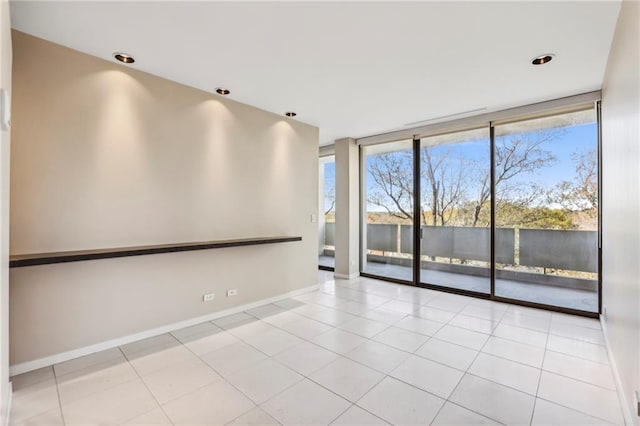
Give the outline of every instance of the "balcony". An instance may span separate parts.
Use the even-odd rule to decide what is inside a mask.
[[[591,312],[598,312],[598,266],[597,231],[502,228],[497,228],[495,236],[496,250],[496,295],[507,298]],[[421,282],[482,293],[490,293],[490,228],[434,226],[422,226],[423,235],[420,260]],[[412,260],[413,238],[412,227],[408,225],[368,224],[366,228],[367,260],[361,271],[371,274],[408,281],[412,280]],[[333,266],[333,252],[335,229],[334,223],[326,223],[324,233],[324,248],[320,257],[320,265]]]

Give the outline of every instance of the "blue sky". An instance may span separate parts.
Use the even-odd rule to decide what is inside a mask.
[[[541,148],[549,151],[556,157],[556,161],[548,166],[540,169],[535,173],[521,176],[518,180],[522,182],[534,181],[538,184],[551,188],[561,181],[572,180],[575,173],[575,165],[571,158],[573,153],[583,153],[597,149],[597,123],[589,123],[580,125],[565,127],[564,134],[550,142],[545,143]],[[470,158],[486,161],[487,167],[489,163],[489,139],[439,146],[433,150],[434,155],[448,151],[454,155],[463,155]],[[325,188],[335,187],[335,163],[325,163]],[[372,180],[368,175],[367,188],[369,192],[374,190]],[[368,211],[382,211],[379,207],[369,206]],[[367,158],[368,162],[377,160],[375,155]],[[517,137],[522,135],[515,134],[507,137]]]

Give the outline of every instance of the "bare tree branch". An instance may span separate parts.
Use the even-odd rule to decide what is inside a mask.
[[[550,192],[548,196],[548,201],[559,205],[564,209],[571,212],[584,211],[588,211],[597,212],[598,204],[598,163],[596,150],[592,150],[584,153],[575,153],[571,156],[575,166],[575,175],[573,181],[563,181],[559,183]]]
[[[412,160],[410,153],[400,152],[394,152],[378,155],[370,159],[368,170],[373,180],[375,189],[368,199],[370,203],[384,208],[392,216],[404,219],[411,219],[413,210],[412,189],[413,185],[412,170]]]
[[[491,183],[488,157],[485,159],[465,156],[460,150],[444,149],[440,145],[420,148],[422,198],[420,202],[420,214],[422,225],[430,224],[444,226],[452,222],[469,226],[489,226],[491,217],[484,213],[491,205]],[[511,209],[522,209],[532,207],[536,201],[544,199],[545,190],[531,182],[531,176],[554,163],[557,158],[543,146],[564,134],[565,129],[551,129],[527,133],[523,135],[504,136],[496,139],[495,164],[495,193],[497,205],[507,202]],[[371,184],[368,202],[384,209],[393,217],[411,220],[413,216],[413,160],[411,151],[402,151],[381,154],[369,157],[367,166]],[[582,161],[580,180],[588,183],[595,172],[588,161]],[[469,193],[476,193],[474,198]]]
[[[562,135],[565,131],[560,128],[536,132],[534,136],[528,134],[517,137],[501,137],[496,139],[495,166],[495,188],[496,202],[509,198],[513,198],[514,192],[521,190],[528,185],[519,182],[508,183],[518,176],[535,172],[544,167],[550,166],[556,161],[556,157],[550,152],[542,148],[542,145]],[[474,215],[472,226],[476,226],[479,220],[482,209],[487,205],[491,195],[490,176],[487,172],[483,178],[480,193],[474,208]],[[534,194],[538,196],[536,192],[530,190],[530,195]],[[536,197],[527,197],[531,200]]]

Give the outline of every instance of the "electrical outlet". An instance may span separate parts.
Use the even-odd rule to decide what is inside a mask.
[[[207,293],[203,295],[203,302],[209,302],[214,300],[215,294],[213,293]]]
[[[227,291],[227,297],[231,297],[236,296],[238,292],[237,289],[230,289],[228,290]]]

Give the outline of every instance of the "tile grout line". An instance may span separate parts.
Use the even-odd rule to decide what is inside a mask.
[[[554,405],[555,405],[559,406],[568,410],[582,415],[583,416],[591,417],[591,418],[599,420],[603,422],[607,425],[615,425],[615,423],[613,423],[609,420],[608,419],[604,419],[598,416],[584,412],[575,408],[564,405],[552,400],[546,398],[538,397],[538,399],[545,401]]]
[[[361,406],[356,403],[352,403],[351,407],[341,414],[342,415],[347,412],[350,408],[355,407],[362,410],[366,412],[387,424],[391,425],[391,423],[379,416],[365,408]],[[337,418],[333,420],[331,424],[336,421],[339,417],[337,417]],[[359,399],[360,401],[366,394]],[[368,393],[371,391],[367,392]]]
[[[399,350],[408,354],[409,357],[412,353],[397,348],[386,344],[382,342],[375,341],[370,338],[368,338],[343,330],[337,328],[339,326],[332,326],[335,331],[337,329],[344,332],[366,339],[366,341],[361,343],[357,345],[351,350],[346,352],[349,353],[356,349],[360,346],[364,344],[368,341],[373,341],[395,349]],[[389,375],[389,373],[379,372],[383,374],[382,378],[377,382],[361,396],[358,400],[359,401],[382,381],[386,378],[389,377],[393,379],[397,380],[419,390],[425,392],[424,390],[417,387],[411,384],[405,382]],[[373,371],[378,371],[356,360],[353,360],[347,357],[346,358],[346,353],[342,354],[317,344],[315,342],[308,340],[304,338],[300,338],[307,342],[318,346],[335,354],[339,356],[357,363]],[[351,402],[352,405],[358,405],[355,403],[350,401],[346,398],[338,394],[332,390],[317,382],[310,378],[309,376],[303,375],[303,377],[315,384],[332,393],[342,399],[348,402]],[[379,334],[386,330],[409,315],[406,314],[400,319],[391,324],[385,324],[389,326],[372,337],[374,337]],[[271,397],[269,400],[284,392],[299,383],[300,381],[294,384],[286,389]],[[351,407],[349,407],[344,411],[337,417],[332,420],[333,422]],[[262,321],[268,324],[267,322],[260,318],[255,317],[257,321]],[[435,397],[442,399],[442,398],[434,394],[427,392]],[[316,372],[325,367],[331,363],[319,368]],[[280,327],[270,324],[271,325],[277,328]],[[333,330],[328,330],[327,333]],[[375,414],[371,413],[370,414],[375,416]],[[362,318],[369,319],[365,317],[361,317]],[[363,407],[357,406],[361,409]],[[284,349],[282,352],[288,349]],[[419,332],[415,334],[420,334]],[[250,345],[249,343],[245,342],[246,343]],[[297,372],[295,373],[302,374]],[[366,409],[364,410],[369,412]],[[356,301],[350,300],[354,302]],[[371,310],[376,308],[372,308]],[[286,332],[286,330],[282,330]],[[275,356],[279,354],[275,354]],[[273,360],[277,362],[277,360]],[[247,313],[250,315],[252,314]],[[394,300],[396,299],[391,299]],[[360,302],[355,302],[358,303]],[[430,336],[425,336],[428,337]]]
[[[261,405],[265,403],[257,404],[255,401],[227,379],[227,378],[216,370],[188,347],[184,343],[180,342],[183,346],[215,373],[219,376],[220,379],[236,390],[254,405],[253,407],[231,420],[231,422],[244,415],[256,408],[261,408]],[[226,329],[219,327],[223,331],[231,334],[241,342],[251,347],[266,356],[265,360],[268,359],[272,359],[273,357],[252,345],[241,338],[234,335]],[[269,400],[299,383],[305,379],[304,376],[297,372],[284,365],[282,366],[302,376],[303,379],[297,381],[280,392],[269,398]],[[191,394],[196,392],[205,387],[206,387],[212,384],[210,383],[169,401],[167,403]],[[203,355],[219,351],[232,345],[239,342],[235,342],[204,354]],[[245,311],[241,311],[253,317],[257,321],[262,321],[262,319],[253,316]],[[274,358],[273,361],[279,363]],[[279,423],[280,423],[277,419],[273,419]],[[266,414],[273,418],[269,413]],[[256,361],[256,364],[262,361]],[[207,321],[212,323],[214,321]],[[269,304],[265,304],[264,306]]]
[[[454,388],[446,399],[446,402],[451,402],[455,404],[455,402],[450,400],[451,398],[459,387],[462,381],[467,374],[477,377],[479,377],[469,373],[469,370],[473,365],[482,352],[484,348],[489,340],[489,338],[487,338],[481,348],[477,352],[473,360],[469,364],[467,368]],[[485,417],[498,422],[499,423],[503,423],[498,420],[483,414],[477,412],[466,407],[462,407],[468,410],[475,412]]]
[[[431,338],[435,338],[437,340],[443,341],[463,348],[473,350],[477,352],[476,357],[478,356],[478,355],[481,351],[481,349],[479,350],[465,346],[452,342],[444,340],[439,338],[434,335],[423,335],[425,334],[415,332],[411,330],[408,330],[404,329],[407,331],[418,334],[428,337],[427,341],[421,345],[420,346],[416,351],[412,352],[408,352],[403,349],[398,348],[377,340],[373,340],[373,338],[368,338],[368,340],[372,340],[375,342],[383,344],[394,349],[400,350],[410,355],[414,355],[427,360],[437,363],[446,367],[452,368],[456,369],[460,371],[463,371],[455,367],[442,363],[441,362],[424,357],[415,353],[418,349],[428,342]],[[441,325],[440,329],[447,325],[451,325],[453,327],[467,331],[473,332],[475,333],[487,335],[489,337],[493,336],[491,335],[493,334],[489,334],[468,329],[469,328],[459,327],[457,326],[452,324],[448,324],[460,313],[458,313],[447,322],[443,323],[441,323],[438,321],[429,320],[421,317],[416,317],[415,318],[428,320],[429,321],[438,322],[443,325]],[[388,327],[387,328],[387,329],[392,326],[393,326],[407,317],[410,316],[414,317],[415,316],[409,314],[403,313],[406,315],[402,319],[397,321]],[[461,308],[461,311],[465,307],[471,304],[471,302]],[[386,330],[386,329],[382,331],[371,337],[374,337],[382,332]],[[483,347],[487,344],[488,338],[483,345]],[[354,350],[359,346],[360,346],[365,343],[362,343],[362,344],[355,347]],[[365,365],[365,364],[361,364],[366,366],[367,367],[372,368],[370,367]],[[334,328],[339,328],[336,326],[334,326]],[[352,333],[350,334],[354,334],[358,335],[356,333]],[[512,341],[514,340],[504,339],[507,340]],[[314,342],[310,342],[314,344],[316,343]],[[345,355],[339,354],[337,354],[343,356]],[[357,362],[359,361],[355,360],[353,360]],[[515,362],[517,361],[509,360]],[[391,299],[394,300],[398,300],[396,299]],[[515,342],[518,343],[522,343],[520,342]],[[464,370],[465,373],[467,371],[465,370]],[[506,311],[502,314],[506,313]],[[351,350],[349,353],[352,352]],[[404,302],[407,303],[409,302]],[[376,308],[371,308],[374,309]],[[438,308],[433,308],[436,309]],[[347,330],[342,330],[345,331]],[[365,336],[360,336],[363,337]]]
[[[68,375],[86,371],[95,372],[104,371],[105,368],[108,368],[119,364],[118,360],[114,359],[112,360],[102,361],[97,363],[73,370],[61,375],[56,372],[55,365],[59,365],[61,364],[56,364],[43,368],[51,368],[53,373],[61,414],[63,418],[63,423],[65,424],[63,405],[61,400],[60,387],[61,383],[58,381]],[[135,380],[135,378],[120,383],[114,384],[103,389],[86,394],[67,403],[71,404],[85,399],[89,397],[109,390],[115,387],[129,383]],[[64,362],[64,363],[90,356],[95,354],[90,354],[70,360]],[[107,351],[114,350],[115,348],[107,349]],[[78,377],[85,377],[84,374]],[[128,362],[125,356],[124,360]],[[24,374],[28,374],[31,372],[23,373]],[[109,364],[116,363],[113,365]],[[133,371],[135,371],[132,366]]]
[[[604,366],[610,366],[610,363],[604,363],[587,358],[583,357],[585,356],[580,356],[565,352],[560,352],[562,351],[552,349],[548,349],[548,351],[567,356],[579,359],[579,360],[590,361],[590,362]]]
[[[468,370],[475,360],[480,353],[480,350],[478,350],[473,361],[469,365],[466,370],[461,373],[463,373],[458,381],[450,393],[446,398],[435,395],[439,398],[443,399],[443,403],[440,407],[430,423],[431,425],[435,421],[442,410],[446,404],[450,401],[450,397],[455,393],[455,391],[459,386],[464,377],[467,373]],[[443,324],[438,331],[439,331],[443,328],[448,325],[455,327],[456,325],[450,324],[465,308],[471,305],[471,301],[470,301],[460,309],[450,320]],[[433,338],[435,338],[435,333],[434,336],[432,336],[422,345],[416,350],[413,354],[419,357],[421,356],[414,353],[425,345]],[[426,391],[415,386],[411,384],[407,383],[407,384],[423,391],[430,393],[431,392]],[[443,340],[444,341],[458,346],[464,347],[465,346],[455,344],[455,343]],[[438,362],[440,364],[448,367],[453,368],[453,367]],[[399,380],[404,383],[406,382],[394,377],[394,379]],[[464,408],[475,413],[475,412],[475,411]],[[433,362],[437,362],[437,361],[429,360]],[[459,368],[458,371],[462,371]],[[480,413],[476,413],[477,414],[481,415]],[[456,328],[461,328],[460,326]],[[437,340],[442,340],[437,338]],[[395,369],[391,371],[393,372],[395,370]],[[438,308],[433,308],[436,309]],[[472,331],[474,330],[469,330]],[[488,337],[487,340],[488,342]],[[486,340],[485,343],[486,345]],[[469,349],[471,348],[466,348]],[[487,416],[482,416],[485,417]]]
[[[215,373],[219,376],[219,378],[235,389],[252,403],[254,406],[250,409],[245,412],[241,413],[238,417],[240,417],[245,414],[252,410],[261,405],[256,403],[247,395],[243,392],[216,370],[202,359],[201,356],[195,353],[175,336],[170,332],[169,334],[182,346],[196,357],[200,361]],[[204,385],[184,394],[176,397],[166,402],[165,404],[176,400],[192,394],[210,385],[216,381]],[[269,355],[252,346],[248,343],[238,337],[234,335],[234,337],[238,339],[238,341],[246,344],[250,346],[256,350],[262,353],[269,359],[270,357]],[[235,342],[228,345],[224,346],[212,351],[202,354],[204,355],[221,350],[236,343]],[[172,423],[173,425],[173,422],[169,416],[167,415],[159,401],[156,400],[162,410]],[[228,331],[220,327],[218,327],[221,330],[228,333]],[[143,382],[146,388],[146,383],[142,377],[140,377]],[[154,398],[154,400],[156,396],[151,393]],[[301,381],[297,381],[294,385],[300,382]],[[256,318],[258,322],[261,320]],[[204,321],[208,322],[212,323],[212,321]],[[194,333],[195,335],[199,333]]]
[[[543,360],[543,364],[541,368],[542,372],[547,372],[553,374],[583,383],[597,387],[602,389],[614,392],[617,394],[617,390],[613,389],[606,388],[600,385],[573,377],[567,376],[563,374],[556,372],[544,369],[544,361],[546,360],[546,356],[547,352],[551,352],[565,356],[570,357],[589,362],[603,366],[608,366],[611,371],[610,363],[604,364],[597,361],[592,360],[578,356],[566,353],[555,351],[548,348],[548,341],[552,335],[578,341],[578,342],[585,343],[594,344],[594,343],[582,341],[583,340],[573,339],[569,337],[561,336],[551,333],[552,322],[550,322],[549,329],[545,351]]]
[[[449,402],[448,398],[443,398],[443,402],[437,411],[432,419],[429,423],[429,425],[432,425],[438,417],[447,403]],[[453,393],[464,376],[464,374],[463,374],[451,393]]]
[[[237,391],[255,406],[253,406],[248,410],[240,414],[238,417],[240,417],[245,414],[257,407],[261,407],[262,404],[256,403],[252,398],[247,395],[240,389],[228,380],[226,377],[219,373],[211,366],[207,363],[198,355],[194,352],[188,347],[180,342],[181,344],[195,356],[204,364],[216,374],[220,377],[219,378],[225,382]],[[208,383],[210,384],[205,385],[185,394],[175,398],[170,401],[173,401],[183,397],[194,393],[212,384],[213,383]],[[266,360],[267,359],[272,359],[269,355],[263,352],[259,349],[251,345],[239,337],[234,335],[237,339],[257,350],[267,356]],[[285,389],[286,390],[294,386],[302,381],[303,379],[297,381],[293,384]],[[218,350],[223,349],[231,345],[231,344],[224,347],[219,348]],[[221,328],[225,332],[229,332],[226,330]],[[207,353],[215,352],[216,350]],[[245,313],[247,311],[241,311]],[[259,318],[257,321],[261,321]],[[274,362],[278,362],[275,359]],[[276,397],[274,396],[270,398]],[[267,413],[272,417],[269,413]]]
[[[104,361],[68,372],[59,376],[60,380],[66,376],[80,372],[88,371],[95,373],[103,371],[107,368],[115,367],[121,364],[121,360],[116,359]],[[90,397],[110,390],[118,386],[130,383],[136,380],[135,377],[120,383],[112,384],[100,390],[89,393],[67,403],[72,404]],[[122,352],[119,347],[108,349],[105,351],[112,351],[117,348],[118,352],[122,354],[124,359],[136,374],[137,373],[134,367],[129,362]],[[56,364],[52,366],[56,380],[57,388],[58,386],[58,376],[53,367],[60,364]],[[90,356],[95,354],[90,354],[74,359],[78,359]],[[61,407],[62,406],[61,397],[59,395]],[[85,374],[78,376],[81,377],[85,377]],[[65,361],[66,363],[73,360]]]
[[[156,402],[156,403],[165,416],[170,421],[171,425],[175,425],[173,421],[167,414],[161,404],[148,386],[143,378],[129,359],[120,346],[118,346],[118,349],[134,372],[138,378],[142,383],[152,397]],[[140,416],[136,416],[129,419],[125,420],[125,422],[137,418]],[[154,410],[151,410],[147,412],[139,415],[147,414]],[[123,424],[124,422],[120,422],[119,424]]]
[[[264,412],[279,425],[282,426],[283,424],[268,413],[264,410],[262,409],[260,405],[256,405],[256,406],[247,411],[242,413],[228,422],[224,423],[225,426],[233,424],[235,422],[241,417],[256,409],[256,408],[261,410]]]
[[[551,325],[551,321],[550,320],[547,334],[547,338],[545,342],[545,346],[543,354],[542,364],[539,371],[538,380],[534,401],[533,407],[529,423],[531,425],[533,424],[533,420],[535,415],[537,402],[540,389],[540,386],[542,378],[542,374],[544,370],[544,364],[546,360],[547,347],[549,338]]]
[[[240,337],[236,336],[239,340],[266,355],[266,359],[270,359],[288,369],[301,376],[302,378],[273,395],[263,402],[259,404],[255,403],[249,396],[244,394],[240,389],[235,388],[255,404],[255,407],[240,415],[238,418],[257,407],[262,409],[262,405],[304,381],[305,379],[319,386],[340,398],[354,405],[356,405],[346,398],[338,394],[334,391],[315,381],[308,376],[285,365],[278,361],[275,357],[285,351],[295,348],[298,344],[288,347],[273,355],[270,355],[261,351],[260,349],[255,347]],[[306,339],[291,333],[286,330],[265,321],[261,318],[256,317],[244,310],[243,312],[253,317],[256,321],[260,321],[300,339],[307,343],[313,344],[346,359],[348,359],[341,354],[316,344]],[[312,374],[324,368],[336,360],[324,365],[313,371],[309,374]],[[334,421],[352,406],[349,406],[335,418],[331,421]],[[227,378],[219,374],[225,380]],[[236,387],[231,383],[229,382],[231,386]],[[290,311],[290,310],[282,308],[286,311]],[[210,365],[209,367],[216,371]],[[337,327],[333,326],[334,330]],[[218,351],[216,350],[207,353]],[[376,383],[372,388],[378,384]],[[275,420],[280,423],[276,418]],[[364,366],[366,367],[371,369],[370,367]],[[372,369],[374,371],[378,371],[373,369]],[[332,331],[330,330],[326,332]],[[272,417],[269,413],[267,413]]]
[[[51,366],[52,371],[54,376],[54,382],[56,387],[56,391],[58,399],[58,404],[60,409],[61,417],[63,422],[63,426],[67,424],[65,417],[64,411],[62,405],[59,386],[58,383],[57,373],[56,372],[54,366]]]
[[[500,425],[506,425],[506,424],[499,421],[486,415],[476,411],[473,409],[464,406],[459,403],[449,400],[445,402],[451,404],[478,415],[484,418],[492,421]]]
[[[617,391],[613,389],[606,388],[597,384],[596,384],[572,377],[561,374],[556,372],[543,369],[541,369],[541,371],[546,373],[577,382],[584,385],[591,386],[600,390],[609,392],[617,394]],[[552,352],[554,351],[550,351],[548,352]]]

